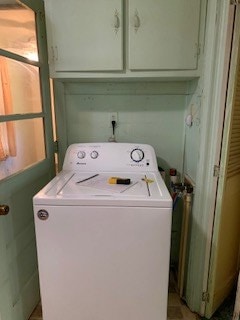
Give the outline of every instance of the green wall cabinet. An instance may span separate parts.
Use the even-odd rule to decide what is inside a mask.
[[[180,76],[193,77],[198,76],[199,66],[200,32],[201,28],[200,18],[202,5],[200,0],[147,0],[71,0],[67,1],[61,0],[45,0],[49,51],[50,71],[52,78],[97,78],[116,77],[120,78],[137,77],[176,77]]]
[[[103,70],[107,71],[114,70],[122,70],[123,66],[122,31],[122,0],[67,0],[47,0],[45,5],[46,9],[46,14],[50,61],[52,74],[60,72],[93,71],[98,71]]]
[[[197,69],[198,58],[199,36],[200,0],[183,0],[179,1],[173,0],[129,0],[129,68],[132,70],[192,70]]]

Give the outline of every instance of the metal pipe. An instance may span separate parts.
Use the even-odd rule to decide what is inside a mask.
[[[187,251],[188,235],[189,226],[191,210],[192,206],[192,193],[186,193],[186,194],[183,199],[184,199],[184,204],[182,222],[181,234],[180,247],[179,259],[178,270],[178,282],[179,294],[181,298],[183,297],[184,281],[185,275],[186,255]]]

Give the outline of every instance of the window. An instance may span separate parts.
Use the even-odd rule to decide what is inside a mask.
[[[44,114],[42,108],[40,78],[40,65],[38,57],[35,22],[35,13],[30,9],[16,2],[13,4],[11,0],[11,4],[0,5],[0,111],[0,179],[5,178],[30,166],[46,158],[46,150],[44,137],[45,129]]]

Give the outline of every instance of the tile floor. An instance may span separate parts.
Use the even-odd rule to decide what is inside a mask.
[[[184,302],[180,298],[178,294],[176,289],[177,287],[174,275],[173,273],[170,273],[169,289],[168,306],[168,320],[196,320],[200,319],[200,317],[194,313],[191,312]]]
[[[168,316],[168,320],[195,320],[200,319],[188,309],[186,305],[183,304],[176,293],[169,293],[169,297]],[[41,305],[39,304],[34,311],[30,318],[30,320],[42,320],[42,312]]]
[[[29,320],[42,320],[42,311],[41,304],[40,302],[33,312]]]
[[[168,320],[195,320],[200,319],[198,316],[190,311],[185,304],[179,297],[176,290],[176,285],[175,283],[174,276],[171,272],[170,277],[169,292],[168,313]],[[39,304],[34,311],[29,320],[42,320],[42,315],[41,304]]]

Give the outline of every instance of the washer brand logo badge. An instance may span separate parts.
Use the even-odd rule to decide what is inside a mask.
[[[47,220],[49,216],[49,213],[45,210],[41,209],[43,210],[39,210],[37,214],[39,219],[42,220]]]
[[[77,165],[86,165],[86,163],[77,162]]]

